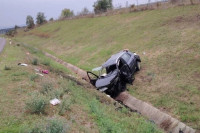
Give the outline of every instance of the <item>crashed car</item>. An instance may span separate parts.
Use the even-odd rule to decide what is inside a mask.
[[[128,50],[123,50],[118,53],[111,56],[101,67],[95,68],[91,71],[97,71],[96,73],[98,72],[98,74],[91,72],[88,71],[87,74],[91,84],[96,87],[99,91],[104,92],[109,95],[114,96],[115,96],[120,92],[124,91],[126,88],[126,83],[131,84],[134,80],[133,76],[135,72],[140,70],[140,66],[141,60],[139,56],[135,53],[133,53]]]

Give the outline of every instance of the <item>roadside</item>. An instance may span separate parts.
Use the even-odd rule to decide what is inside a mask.
[[[6,43],[6,39],[0,37],[0,53],[1,53]]]
[[[60,120],[65,121],[68,132],[130,132],[134,131],[137,132],[163,132],[152,123],[148,121],[138,114],[130,112],[128,109],[102,94],[92,89],[86,89],[67,79],[57,74],[61,71],[68,71],[52,61],[50,61],[46,58],[36,49],[24,49],[22,46],[13,44],[14,45],[6,45],[5,50],[0,58],[0,71],[1,69],[0,82],[0,119],[2,120],[0,123],[0,133],[10,132],[17,133],[24,129],[29,130],[30,132],[41,127],[37,124],[42,125],[47,121],[56,119],[53,124],[61,124]],[[43,76],[37,75],[35,69],[44,69],[49,70],[49,74]],[[49,100],[55,98],[55,97],[61,100],[61,104],[55,106],[49,105]],[[29,66],[19,66],[18,63],[25,63]],[[45,108],[40,108],[40,104],[45,105]],[[56,127],[61,125],[55,125]]]

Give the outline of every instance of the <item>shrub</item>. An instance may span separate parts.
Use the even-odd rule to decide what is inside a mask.
[[[34,65],[38,65],[38,59],[36,58],[35,57],[32,61],[33,66]]]
[[[53,90],[53,85],[50,83],[43,83],[42,86],[42,90],[40,92],[43,94],[47,94],[51,91]]]
[[[59,107],[59,115],[64,115],[64,113],[68,110],[70,110],[71,100],[69,99],[65,99],[67,98],[63,99],[63,100]]]
[[[73,10],[72,12],[70,9],[65,9],[67,8],[63,9],[60,17],[61,19],[65,18],[69,18],[74,16]]]
[[[29,112],[30,110],[30,113],[37,113],[35,114],[45,113],[45,108],[48,103],[46,97],[45,97],[42,95],[38,93],[34,93],[30,96],[32,97],[26,102],[26,108]]]
[[[50,66],[50,60],[44,59],[42,62],[43,65]]]
[[[9,67],[5,65],[4,70],[11,70],[11,67]]]
[[[26,125],[21,129],[20,133],[66,133],[68,128],[70,127],[68,126],[66,121],[64,119],[56,118],[52,118],[50,119],[37,121],[35,122],[31,125]]]
[[[67,131],[68,126],[66,124],[64,121],[64,120],[57,118],[52,118],[54,119],[49,119],[46,126],[46,132],[49,133],[66,133]]]
[[[35,81],[39,76],[36,74],[31,74],[33,75],[29,75],[31,76],[29,77],[31,81]]]

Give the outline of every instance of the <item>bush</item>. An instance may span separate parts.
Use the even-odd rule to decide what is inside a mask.
[[[30,110],[30,113],[37,113],[35,114],[45,113],[45,108],[48,103],[46,97],[45,97],[42,95],[38,93],[34,93],[30,96],[32,97],[26,102],[26,108],[29,112]]]
[[[47,123],[46,130],[47,133],[66,133],[67,131],[67,127],[68,127],[64,121],[60,119],[56,118],[52,119],[49,119]]]
[[[70,9],[63,9],[60,17],[61,19],[65,18],[69,18],[74,16],[73,10],[72,12]]]
[[[59,115],[64,115],[67,110],[70,110],[71,100],[69,99],[65,99],[67,98],[63,99],[63,100],[59,107]]]
[[[33,75],[29,75],[31,76],[29,77],[31,81],[35,81],[39,76],[36,74],[31,74]]]
[[[26,125],[21,129],[20,133],[66,133],[68,128],[69,128],[69,127],[65,121],[64,119],[56,118],[51,118],[53,119],[42,120],[34,122],[30,127],[30,125]]]
[[[42,62],[43,65],[50,66],[50,60],[44,59]]]
[[[35,57],[32,61],[33,66],[34,65],[38,65],[38,59],[36,58]]]
[[[53,85],[50,83],[44,83],[42,86],[42,90],[40,92],[43,94],[47,94],[51,91],[53,90]]]
[[[11,67],[9,67],[5,65],[4,70],[11,70]]]

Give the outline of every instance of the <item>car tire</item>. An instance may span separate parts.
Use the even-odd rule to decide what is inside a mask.
[[[136,71],[140,71],[141,67],[140,62],[138,60],[136,63]]]

